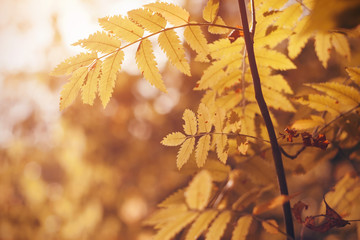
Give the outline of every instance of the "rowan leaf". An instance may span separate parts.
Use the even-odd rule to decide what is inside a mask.
[[[184,189],[179,189],[174,193],[172,194],[156,206],[165,208],[163,207],[180,206],[184,204],[182,203],[185,203]]]
[[[195,143],[195,137],[191,137],[191,138],[186,139],[184,143],[181,146],[177,156],[177,165],[178,169],[182,169],[181,168],[188,160],[190,156],[194,149]]]
[[[118,49],[121,45],[121,41],[117,38],[113,37],[107,33],[98,31],[97,33],[92,34],[86,39],[84,39],[80,40],[72,45],[76,46],[80,46],[88,50],[92,51],[96,51],[106,53],[112,52]]]
[[[341,55],[350,60],[351,56],[350,48],[349,43],[347,39],[343,34],[337,33],[332,33],[331,36],[331,40],[332,44],[337,52]]]
[[[197,217],[199,213],[197,212],[193,212],[189,211],[181,214],[178,214],[174,220],[167,223],[164,227],[160,229],[156,235],[154,236],[154,240],[169,240],[171,239],[179,232],[185,227],[189,224]]]
[[[186,236],[185,240],[191,240],[198,239],[198,238],[208,227],[212,221],[217,215],[218,213],[216,210],[212,209],[208,210],[207,210],[200,214],[200,215],[195,221],[190,228]]]
[[[184,36],[186,41],[190,46],[198,55],[197,59],[200,61],[204,62],[208,62],[210,60],[206,57],[209,53],[209,49],[206,38],[205,37],[200,27],[201,26],[187,26],[184,31]]]
[[[185,203],[182,204],[177,204],[169,206],[166,208],[160,209],[154,212],[151,216],[147,218],[144,222],[145,225],[155,225],[156,229],[171,221],[175,219],[180,215],[189,211]]]
[[[172,64],[182,72],[187,75],[189,76],[191,75],[190,71],[190,67],[185,57],[185,52],[183,47],[175,31],[173,30],[168,30],[159,34],[158,41],[159,44],[161,48],[166,54]]]
[[[313,109],[314,109],[320,112],[324,111],[328,111],[331,115],[336,115],[340,114],[342,110],[340,105],[338,104],[336,100],[328,96],[316,94],[309,94],[308,96],[308,100],[306,100],[302,98],[295,100],[298,102],[304,105],[306,105]]]
[[[299,3],[295,3],[291,5],[286,7],[279,16],[279,17],[276,22],[276,25],[283,27],[287,27],[290,28],[294,26],[298,21],[303,12],[302,9],[301,5]]]
[[[110,32],[114,33],[117,37],[122,39],[128,42],[133,42],[139,39],[143,36],[144,32],[144,29],[140,27],[126,17],[123,17],[119,15],[115,16],[102,18],[99,19],[99,23],[102,28],[107,31]]]
[[[209,26],[208,29],[209,32],[213,34],[227,34],[229,31],[230,30],[224,27],[213,26]],[[215,20],[212,22],[217,25],[221,25],[226,26],[226,24],[223,19],[219,16],[216,16]]]
[[[265,66],[270,67],[276,70],[285,70],[296,69],[296,67],[289,58],[287,58],[284,54],[277,51],[264,48],[260,48],[255,50],[256,54],[256,59],[260,66]]]
[[[219,0],[208,0],[207,4],[204,9],[202,15],[204,20],[211,23],[214,22],[217,16],[219,9],[219,4],[220,6]]]
[[[71,57],[67,59],[58,65],[51,73],[51,75],[56,76],[62,75],[66,75],[70,74],[76,70],[81,67],[90,65],[96,58],[97,60],[97,54],[96,52],[92,52],[90,53],[81,53],[73,57]]]
[[[188,109],[186,109],[183,114],[183,119],[185,123],[183,126],[185,134],[190,135],[195,135],[197,132],[197,119],[195,113]]]
[[[326,33],[317,33],[315,37],[315,50],[318,57],[324,67],[327,68],[327,63],[330,57],[331,41],[331,35]]]
[[[167,91],[156,63],[154,53],[153,55],[152,45],[150,41],[151,40],[145,39],[140,42],[140,43],[136,53],[136,61],[139,68],[142,72],[145,78],[149,83],[157,88],[163,92],[167,93]]]
[[[214,136],[216,145],[216,152],[218,157],[221,162],[225,164],[227,160],[228,156],[228,138],[226,134],[218,134]]]
[[[227,225],[231,219],[231,212],[228,210],[226,210],[219,214],[211,225],[205,237],[206,240],[220,240],[222,236],[223,235]]]
[[[290,58],[293,59],[297,57],[308,41],[312,34],[308,32],[303,32],[305,25],[307,25],[309,21],[309,16],[304,16],[297,24],[295,28],[294,29],[294,34],[289,37],[288,52]]]
[[[206,170],[202,170],[195,176],[189,185],[186,191],[185,192],[185,198],[186,202],[190,209],[197,210],[201,210],[205,209],[209,202],[212,188],[212,181],[210,173]]]
[[[253,219],[252,216],[247,215],[239,218],[233,231],[231,240],[245,240],[248,233],[250,229],[251,224]]]
[[[166,146],[176,146],[180,145],[186,140],[186,136],[180,132],[174,132],[169,134],[161,141],[161,145],[162,144]]]
[[[346,68],[346,70],[349,75],[354,82],[355,83],[360,86],[360,67],[350,67]]]
[[[155,3],[151,3],[144,6],[146,8],[151,10],[151,11],[160,13],[165,19],[175,26],[182,25],[188,23],[190,15],[186,10],[176,5],[163,2],[157,2]]]
[[[96,93],[98,89],[98,85],[100,76],[100,73],[102,62],[101,60],[98,60],[89,72],[87,78],[86,82],[82,87],[82,101],[86,104],[93,105],[94,100],[96,96]]]
[[[318,126],[325,124],[325,122],[324,118],[314,115],[310,115],[310,119],[303,119],[297,120],[293,123],[291,127],[296,129],[301,130],[313,129]]]
[[[63,110],[67,107],[74,101],[78,94],[83,84],[88,73],[88,68],[86,67],[80,67],[79,69],[75,70],[73,74],[70,78],[69,82],[65,84],[62,91],[61,90],[60,106],[60,110]]]
[[[156,13],[152,15],[152,12],[147,9],[137,9],[135,10],[129,11],[128,14],[129,18],[137,23],[150,32],[154,33],[163,30],[166,26],[167,22],[161,15]]]
[[[99,88],[99,95],[103,105],[105,108],[109,101],[113,91],[113,89],[115,85],[116,75],[119,69],[124,58],[124,54],[123,52],[119,50],[105,59],[103,62],[102,67],[102,74],[100,79]]]
[[[210,149],[210,145],[211,139],[210,135],[205,135],[201,137],[200,138],[196,146],[195,157],[198,168],[204,166],[206,160]]]
[[[209,49],[211,57],[215,59],[222,59],[229,56],[230,55],[236,54],[240,54],[242,51],[244,47],[244,40],[243,38],[239,38],[232,42],[227,38],[222,38],[210,44],[209,45]]]
[[[310,84],[305,84],[317,90],[327,94],[327,95],[336,99],[341,103],[350,107],[351,106],[355,106],[359,104],[360,102],[360,95],[358,90],[353,87],[343,84],[335,82],[324,82],[326,83]]]
[[[212,125],[212,118],[210,115],[209,109],[208,108],[205,104],[201,103],[200,103],[197,114],[198,124],[198,133],[208,133],[211,131]]]

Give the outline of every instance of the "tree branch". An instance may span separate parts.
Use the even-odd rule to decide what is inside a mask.
[[[270,117],[269,111],[263,96],[260,80],[254,53],[253,44],[253,40],[250,33],[249,28],[246,9],[245,0],[238,0],[243,28],[244,35],[246,48],[247,50],[249,63],[254,85],[255,93],[255,97],[259,106],[262,115],[267,129],[271,144],[273,156],[281,194],[284,195],[288,195],[288,191],[284,168],[283,166],[281,152],[277,140],[272,121]],[[283,208],[284,218],[286,226],[286,231],[288,235],[288,239],[295,239],[291,209],[289,201],[283,204]]]

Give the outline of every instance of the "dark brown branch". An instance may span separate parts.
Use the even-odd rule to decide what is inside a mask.
[[[255,93],[255,97],[259,106],[262,115],[265,122],[271,144],[273,156],[281,194],[288,195],[288,191],[284,168],[283,166],[281,152],[277,140],[272,121],[270,117],[269,111],[265,101],[263,95],[261,87],[260,79],[257,67],[253,46],[253,40],[250,33],[249,28],[246,9],[245,0],[238,0],[243,28],[244,35],[246,48],[247,50],[249,63],[254,85]],[[286,226],[286,231],[289,239],[294,239],[294,232],[292,216],[291,208],[289,202],[283,203],[283,208],[284,218]]]

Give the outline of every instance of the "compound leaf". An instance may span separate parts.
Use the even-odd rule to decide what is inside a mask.
[[[220,240],[225,230],[228,223],[231,219],[231,212],[228,210],[227,210],[223,212],[218,216],[217,217],[211,225],[205,237],[206,240]]]
[[[204,9],[203,11],[203,15],[202,15],[204,20],[208,22],[214,22],[217,16],[219,8],[220,2],[219,4],[219,0],[208,0],[207,4]]]
[[[188,160],[190,156],[193,151],[195,144],[195,137],[191,137],[191,138],[186,139],[184,143],[181,146],[177,156],[177,165],[178,169],[182,169],[181,168]]]
[[[195,155],[197,166],[200,167],[204,166],[206,160],[210,149],[210,145],[211,139],[210,135],[205,135],[201,137],[200,138],[197,144],[196,149]]]
[[[200,215],[195,221],[190,228],[186,236],[185,240],[191,240],[198,239],[198,238],[208,227],[212,220],[216,217],[218,213],[216,210],[212,209],[208,210],[207,210]]]
[[[239,218],[233,231],[231,240],[245,240],[248,233],[249,232],[252,221],[252,216],[247,215],[240,218]]]

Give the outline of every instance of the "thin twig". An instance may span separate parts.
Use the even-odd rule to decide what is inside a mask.
[[[253,45],[253,41],[249,29],[249,24],[248,24],[245,0],[238,0],[238,4],[240,9],[241,21],[242,21],[245,43],[248,55],[249,64],[253,80],[255,92],[255,97],[259,106],[263,118],[266,126],[271,144],[273,156],[280,189],[281,195],[288,195],[288,191],[285,173],[282,160],[282,156],[280,150],[272,121],[269,112],[268,108],[263,96],[260,79],[257,67],[254,51]],[[283,208],[284,218],[286,226],[286,231],[289,239],[294,239],[294,231],[291,208],[289,202],[283,203]]]
[[[343,113],[339,115],[335,118],[326,124],[317,131],[317,132],[321,132],[325,129],[330,125],[342,117],[343,117],[348,114],[352,112],[358,108],[360,108],[360,104]]]
[[[291,155],[288,153],[280,146],[280,150],[282,154],[291,159],[294,159],[298,157],[298,155],[300,155],[306,148],[306,146],[304,146],[300,149],[293,155]]]

